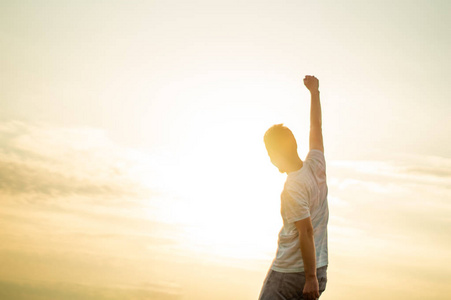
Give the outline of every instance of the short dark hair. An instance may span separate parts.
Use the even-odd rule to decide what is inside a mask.
[[[269,128],[266,132],[264,136],[264,141],[266,148],[268,152],[273,151],[281,152],[289,154],[293,153],[297,153],[297,145],[296,140],[291,130],[282,124],[276,124]]]

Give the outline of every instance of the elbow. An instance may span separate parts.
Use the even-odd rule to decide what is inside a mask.
[[[295,223],[295,224],[299,234],[299,237],[302,239],[308,239],[312,237],[313,237],[314,232],[310,217],[307,218],[296,222]]]
[[[303,227],[299,232],[300,237],[313,237],[314,233],[313,227],[311,226],[305,226],[307,227]]]

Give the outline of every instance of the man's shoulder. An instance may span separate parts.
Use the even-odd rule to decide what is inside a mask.
[[[321,150],[313,149],[311,150],[310,150],[306,158],[305,163],[313,168],[320,166],[324,170],[326,165],[324,153]]]
[[[292,189],[294,188],[303,186],[303,182],[302,177],[303,179],[303,174],[299,171],[295,173],[297,174],[289,174],[291,175],[287,177],[284,185],[284,189]]]
[[[311,159],[316,159],[325,160],[324,152],[318,149],[311,149],[308,153],[306,159],[306,160]]]

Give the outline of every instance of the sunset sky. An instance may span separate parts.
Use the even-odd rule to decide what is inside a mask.
[[[298,141],[300,157],[304,158],[308,152],[309,95],[301,80],[307,73],[317,76],[320,82],[330,207],[328,285],[321,299],[447,299],[451,291],[451,129],[451,1],[205,1],[80,1],[4,1],[0,2],[0,288],[0,299],[237,299],[256,299],[277,247],[277,234],[281,226],[280,194],[286,176],[271,165],[263,143],[263,134],[272,124],[283,123],[292,129]]]

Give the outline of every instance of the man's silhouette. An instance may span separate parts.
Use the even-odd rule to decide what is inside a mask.
[[[318,79],[313,76],[305,76],[304,83],[311,95],[309,151],[305,161],[301,160],[297,152],[297,144],[292,132],[281,124],[272,126],[265,134],[264,139],[265,145],[272,163],[283,173],[287,173],[287,178],[281,196],[281,213],[283,221],[283,226],[279,233],[277,254],[265,279],[260,295],[259,300],[296,299],[317,299],[325,289],[327,280],[327,269],[328,261],[327,238],[328,209],[326,175],[326,171],[322,131],[321,110]]]

